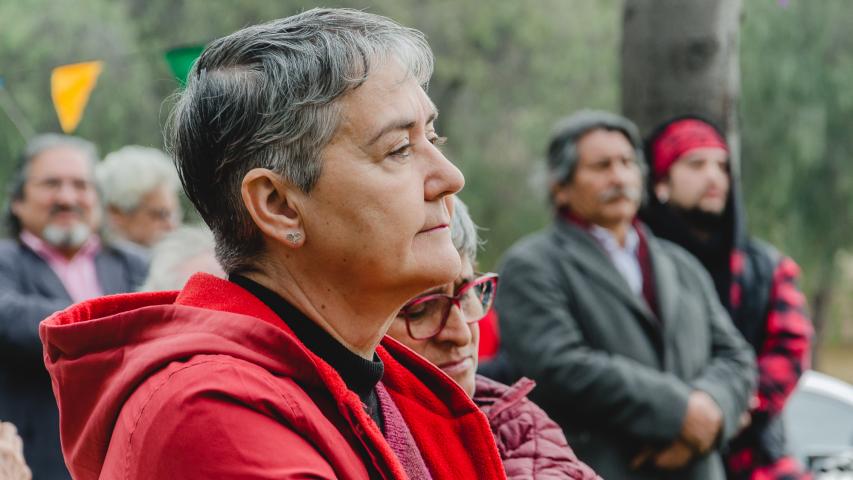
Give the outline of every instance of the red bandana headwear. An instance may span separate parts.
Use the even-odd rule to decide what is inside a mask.
[[[712,147],[724,149],[728,153],[728,147],[725,141],[715,128],[701,120],[692,118],[675,121],[665,128],[653,141],[651,147],[653,175],[655,181],[665,178],[672,165],[683,155],[695,149]]]

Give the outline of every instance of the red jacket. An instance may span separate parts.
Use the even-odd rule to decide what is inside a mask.
[[[589,467],[578,459],[568,444],[561,428],[540,408],[526,397],[535,386],[535,382],[524,377],[511,387],[478,375],[476,379],[476,387],[474,401],[483,410],[490,422],[509,480],[539,479],[602,480],[599,476]]]
[[[810,367],[811,343],[814,332],[811,321],[807,315],[805,297],[798,288],[799,268],[793,260],[787,257],[781,257],[772,274],[766,318],[762,326],[762,341],[756,348],[759,381],[757,395],[759,405],[750,412],[754,422],[765,423],[779,418],[786,403],[796,386],[802,373]],[[811,478],[790,455],[778,456],[768,456],[759,445],[768,435],[758,439],[751,438],[752,432],[747,429],[731,446],[726,459],[729,477],[735,480],[789,479],[794,480]],[[744,265],[747,260],[745,251],[735,249],[731,258],[732,283],[730,296],[732,308],[736,311],[741,305],[744,294],[748,294],[750,285],[744,275]],[[784,436],[779,447],[784,448]]]
[[[46,362],[60,410],[63,454],[75,479],[179,479],[405,478],[403,468],[357,397],[329,365],[305,348],[289,329],[263,302],[233,283],[203,274],[192,277],[183,291],[117,295],[84,302],[49,317],[40,327]],[[408,426],[433,479],[506,478],[486,418],[455,383],[429,363],[387,337],[376,351],[386,367],[382,382]]]

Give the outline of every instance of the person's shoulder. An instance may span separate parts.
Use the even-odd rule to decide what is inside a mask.
[[[146,379],[133,393],[128,403],[137,414],[137,418],[131,420],[138,425],[149,425],[167,423],[179,424],[189,421],[191,417],[215,417],[244,418],[248,421],[259,416],[277,420],[272,423],[304,424],[306,417],[313,417],[318,415],[316,404],[306,391],[291,376],[275,374],[263,366],[244,359],[225,354],[192,355],[186,362],[176,362]],[[197,429],[205,429],[203,424],[193,423]]]
[[[475,393],[472,400],[479,406],[490,405],[503,396],[510,388],[508,385],[502,383],[479,374],[475,378]]]
[[[119,242],[106,240],[103,244],[102,250],[105,254],[126,259],[131,262],[138,263],[147,263],[148,255],[146,251],[142,248],[125,242]]]
[[[101,255],[105,256],[112,261],[124,266],[135,277],[143,277],[147,274],[149,263],[149,255],[140,247],[134,248],[130,246],[114,242],[106,241],[101,250]]]
[[[520,239],[509,248],[503,257],[502,262],[503,265],[520,263],[522,264],[533,263],[551,263],[549,259],[556,250],[556,233],[553,227],[549,227],[527,235]]]
[[[167,396],[173,395],[180,399],[213,391],[219,392],[225,396],[236,398],[253,398],[268,397],[273,392],[272,397],[303,391],[293,379],[285,375],[275,375],[263,366],[245,359],[226,354],[205,354],[193,356],[187,361],[160,373],[161,378],[153,382],[158,385],[157,390],[167,390]]]
[[[713,290],[712,281],[709,274],[705,268],[695,256],[682,247],[668,240],[650,235],[649,240],[657,245],[656,253],[665,256],[674,267],[673,271],[679,280],[678,283],[683,290],[687,291],[691,290],[698,285],[704,285],[698,291]]]
[[[330,468],[312,440],[331,441],[339,436],[335,427],[306,392],[292,377],[271,372],[259,364],[224,354],[192,356],[187,362],[176,362],[145,380],[123,407],[112,442],[119,442],[126,455],[118,463],[145,478],[162,478],[165,473],[171,478],[215,478],[225,471],[245,473],[261,464],[272,470],[286,466],[326,473],[315,478],[329,478]],[[169,465],[162,465],[166,457],[171,459]],[[281,451],[281,445],[287,445],[286,453]]]
[[[532,380],[524,378],[509,386],[478,376],[475,403],[481,394],[480,389],[484,389],[483,396],[488,399],[487,405],[481,407],[489,420],[509,478],[525,476],[531,471],[539,472],[541,476],[551,478],[592,479],[601,480],[588,466],[580,462],[568,444],[562,429],[537,405],[526,396],[536,386]]]
[[[697,258],[683,247],[671,241],[661,237],[656,236],[646,229],[647,240],[656,244],[658,252],[666,256],[679,266],[704,270],[701,264]]]
[[[535,382],[529,378],[523,377],[510,386],[477,374],[475,386],[474,402],[491,418],[503,417],[508,413],[510,418],[519,419],[522,414],[532,414],[535,418],[545,414],[542,410],[526,397],[535,387]]]
[[[785,260],[793,262],[793,260],[786,256],[776,247],[772,244],[762,239],[755,237],[748,237],[743,247],[743,252],[750,257],[769,264],[776,265]]]
[[[0,239],[0,264],[5,270],[21,268],[21,262],[27,262],[23,259],[30,257],[25,253],[29,250],[25,247],[18,240],[6,238],[4,239]]]
[[[15,254],[21,251],[23,247],[20,242],[14,239],[8,238],[2,238],[0,241],[0,255],[5,256]]]
[[[796,282],[801,274],[801,269],[794,259],[786,255],[772,244],[759,238],[749,237],[743,247],[743,253],[751,263],[756,271],[756,275],[761,278],[766,278],[775,283],[783,281]]]

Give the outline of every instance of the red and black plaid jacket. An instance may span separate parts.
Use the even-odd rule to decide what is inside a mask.
[[[773,273],[763,341],[760,346],[756,345],[759,380],[756,405],[750,412],[754,418],[771,418],[780,415],[788,398],[794,389],[801,375],[809,366],[812,332],[812,324],[805,311],[805,298],[797,286],[800,269],[792,259],[782,256]],[[760,480],[797,480],[810,478],[790,456],[774,459],[768,458],[753,446],[734,447],[727,457],[729,479]],[[742,293],[750,290],[744,283],[744,266],[746,261],[744,252],[735,250],[731,258],[732,281],[730,298],[732,311],[736,311],[742,300]]]

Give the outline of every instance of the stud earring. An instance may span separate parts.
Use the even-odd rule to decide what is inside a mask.
[[[286,235],[287,241],[294,245],[298,244],[301,240],[303,235],[299,232],[291,232]]]

